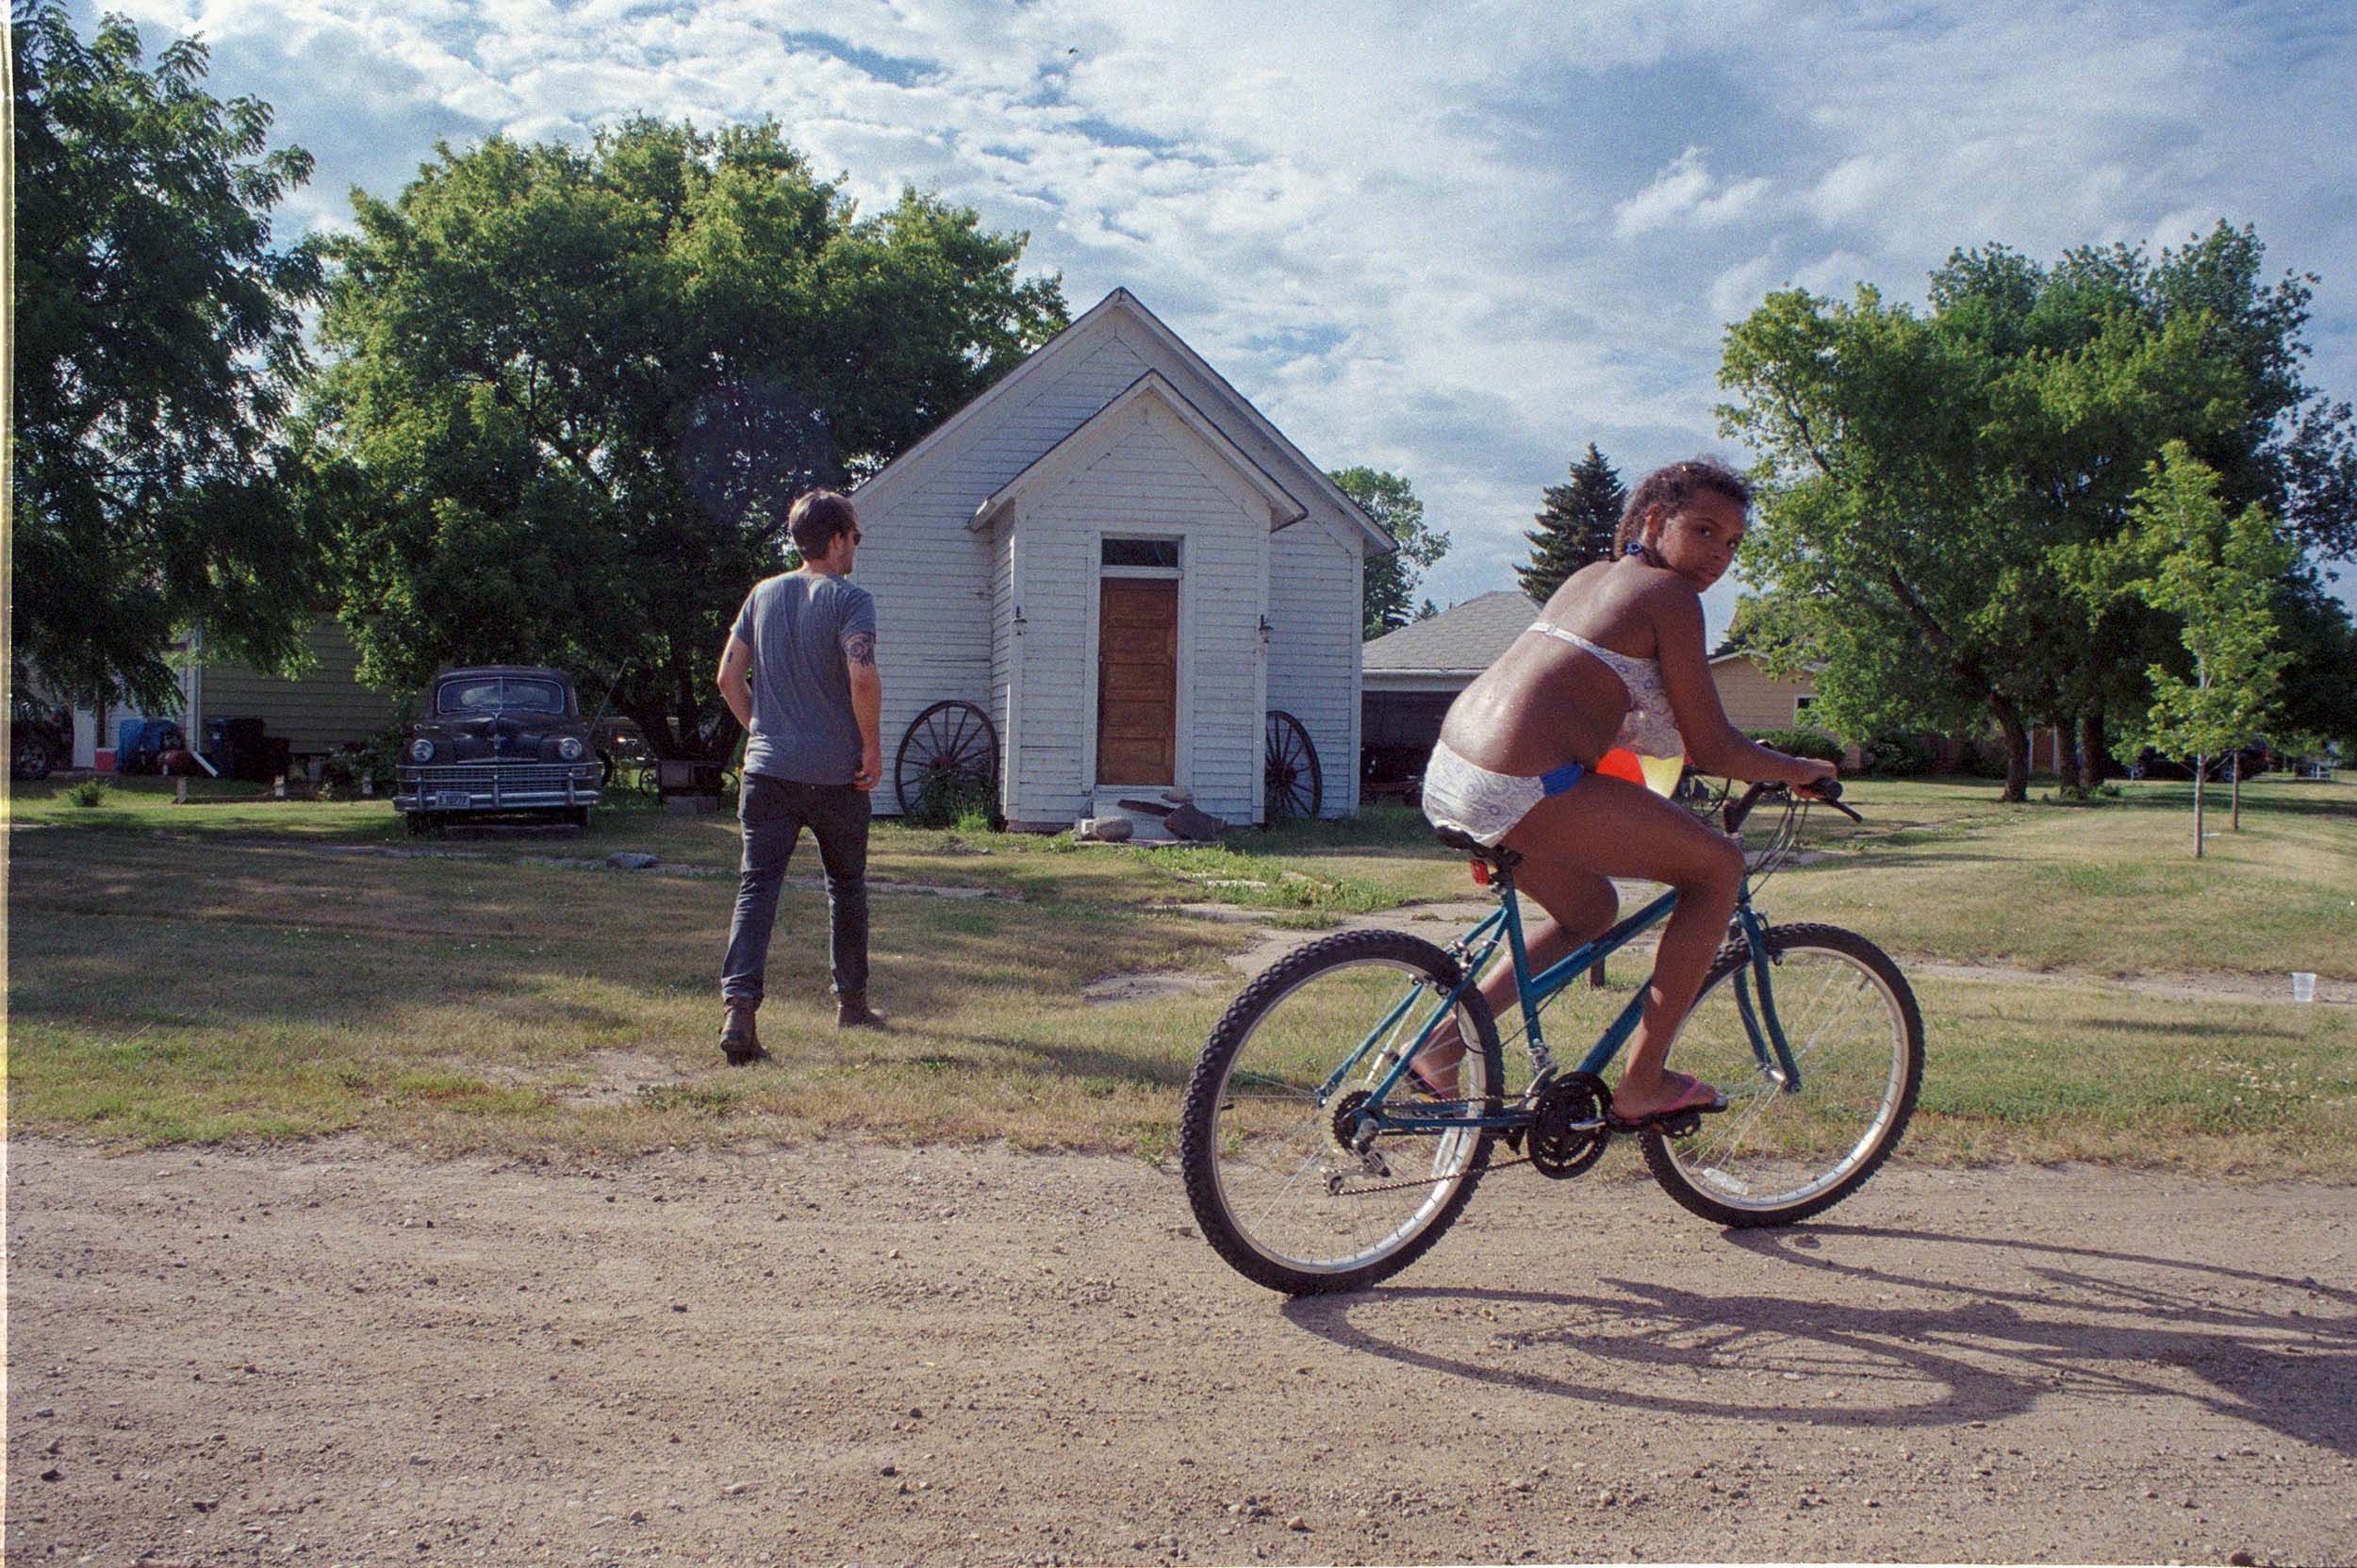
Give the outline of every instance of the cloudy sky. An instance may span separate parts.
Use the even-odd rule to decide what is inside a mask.
[[[348,223],[351,188],[393,195],[438,138],[580,139],[629,113],[690,117],[702,126],[774,115],[799,147],[872,206],[913,183],[978,208],[992,226],[1030,231],[1033,267],[1061,272],[1074,313],[1128,286],[1325,467],[1368,464],[1407,474],[1455,547],[1426,581],[1442,604],[1510,585],[1541,493],[1591,440],[1628,476],[1701,450],[1745,457],[1718,436],[1712,409],[1721,331],[1777,286],[1845,294],[1863,279],[1909,299],[1952,248],[2000,241],[2044,259],[2087,240],[2174,245],[2220,220],[2256,224],[2274,268],[2317,272],[2311,379],[2357,399],[2357,10],[2336,0],[1755,4],[1740,0],[1524,0],[1515,4],[1198,4],[1169,0],[113,0],[154,45],[191,31],[212,45],[215,91],[261,95],[318,162],[317,180],[281,213],[291,226]]]

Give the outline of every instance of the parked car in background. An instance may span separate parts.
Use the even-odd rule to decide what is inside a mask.
[[[483,666],[447,670],[437,676],[421,698],[399,767],[394,802],[414,834],[425,832],[457,818],[524,817],[559,819],[585,827],[600,798],[601,766],[570,677],[553,668],[517,666]]]
[[[10,739],[10,774],[15,779],[37,780],[46,777],[55,767],[68,762],[72,755],[72,718],[70,709],[49,707],[20,695],[12,694],[9,718]]]

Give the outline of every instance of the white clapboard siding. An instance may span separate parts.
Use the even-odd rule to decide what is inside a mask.
[[[877,505],[857,492],[864,539],[855,579],[877,598],[880,668],[885,688],[880,726],[888,767],[910,722],[927,706],[948,698],[972,701],[991,715],[1009,756],[1007,685],[1021,663],[1009,648],[1014,611],[1004,538],[968,529],[976,507],[1143,374],[1146,363],[1103,322],[1086,340],[1069,344],[1070,362],[1027,385],[1023,403],[993,408],[961,431],[956,445],[931,453],[928,472],[890,490]],[[887,790],[876,803],[882,813],[898,812]]]
[[[1203,808],[1234,820],[1259,820],[1261,730],[1273,671],[1319,749],[1329,815],[1354,809],[1359,695],[1359,556],[1383,546],[1375,529],[1305,456],[1126,290],[1115,289],[1065,331],[855,491],[865,535],[857,579],[877,597],[887,766],[914,716],[934,701],[954,698],[981,705],[1000,731],[1003,811],[1014,821],[1065,822],[1089,808],[1094,764],[1095,646],[1099,543],[1106,533],[1158,532],[1183,538],[1180,768]],[[1120,437],[1108,451],[1056,451],[1101,412],[1100,427]],[[1115,419],[1160,397],[1162,413],[1142,422],[1161,442],[1139,439]],[[1282,612],[1265,647],[1258,630],[1275,589]],[[998,515],[977,529],[976,509],[992,498]],[[882,813],[898,810],[888,789],[875,802]]]
[[[1175,537],[1180,545],[1178,779],[1194,790],[1198,808],[1234,820],[1255,819],[1259,709],[1235,696],[1258,691],[1261,678],[1258,624],[1264,601],[1268,509],[1234,474],[1231,464],[1163,407],[1147,405],[1101,457],[1021,503],[1018,521],[1025,616],[1018,773],[1009,817],[1027,821],[1071,821],[1094,802],[1096,638],[1101,541],[1108,536]]]
[[[1268,707],[1287,711],[1303,723],[1317,752],[1323,789],[1321,816],[1344,817],[1357,813],[1362,559],[1353,539],[1337,537],[1330,528],[1307,519],[1276,534],[1271,540],[1269,576]]]
[[[1007,800],[1013,755],[1016,672],[1020,652],[1012,618],[1014,602],[1013,578],[1016,536],[1011,520],[1004,520],[989,534],[993,565],[991,584],[991,667],[989,713],[999,740],[997,784],[1001,801]]]

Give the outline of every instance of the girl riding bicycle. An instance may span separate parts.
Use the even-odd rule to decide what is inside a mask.
[[[1715,1087],[1665,1068],[1664,1057],[1725,934],[1745,868],[1740,845],[1643,785],[1646,773],[1674,781],[1681,756],[1705,773],[1807,788],[1834,778],[1832,765],[1781,753],[1746,740],[1726,719],[1707,664],[1701,594],[1725,573],[1747,527],[1750,487],[1731,468],[1707,458],[1672,464],[1645,477],[1629,499],[1617,537],[1618,556],[1582,568],[1555,591],[1538,620],[1452,703],[1426,775],[1423,808],[1433,823],[1522,854],[1517,885],[1547,912],[1525,928],[1533,973],[1608,929],[1619,913],[1612,877],[1646,879],[1676,888],[1680,898],[1662,935],[1639,1029],[1611,1102],[1613,1123],[1632,1130],[1726,1105]],[[1423,1086],[1445,1099],[1453,1092],[1461,1048],[1447,1025],[1412,1066]],[[1505,1016],[1515,994],[1511,968],[1501,965],[1479,987],[1496,1016]]]

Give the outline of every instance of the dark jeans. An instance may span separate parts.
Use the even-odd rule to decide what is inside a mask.
[[[870,805],[868,794],[850,785],[820,785],[785,781],[763,774],[747,774],[741,791],[740,817],[743,839],[739,889],[723,970],[723,999],[759,1001],[764,997],[764,975],[782,883],[801,830],[807,824],[816,842],[825,873],[832,919],[831,949],[833,990],[839,994],[864,992],[867,985],[868,909],[865,872]]]

